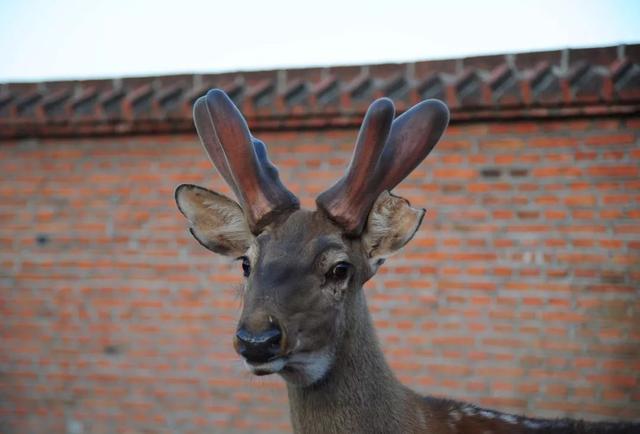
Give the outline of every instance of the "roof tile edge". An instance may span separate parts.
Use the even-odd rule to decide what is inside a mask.
[[[452,123],[474,121],[640,114],[640,44],[533,52],[391,64],[347,66],[209,74],[177,75],[97,80],[84,80],[0,84],[0,138],[185,133],[193,130],[191,108],[194,100],[209,88],[218,87],[227,90],[246,116],[253,130],[344,128],[357,126],[371,99],[382,96],[392,96],[400,112],[427,96],[441,99],[452,109]]]

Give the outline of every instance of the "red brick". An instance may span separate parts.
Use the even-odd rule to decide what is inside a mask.
[[[610,134],[600,135],[589,137],[584,141],[588,145],[593,145],[597,146],[602,145],[622,145],[634,143],[635,139],[635,135],[631,133],[627,133],[623,134]]]
[[[525,143],[522,139],[516,138],[510,138],[506,139],[480,140],[480,149],[487,151],[515,151],[523,148],[527,145]]]
[[[619,177],[638,177],[639,171],[637,165],[633,166],[629,165],[621,165],[617,166],[603,166],[591,167],[587,169],[587,174],[594,176]]]
[[[575,167],[541,167],[539,168],[535,168],[532,172],[533,175],[537,177],[578,177],[582,176],[582,169]]]
[[[577,145],[579,143],[578,139],[571,137],[539,137],[530,140],[528,145],[535,147],[550,148],[554,148],[566,146],[572,147]]]
[[[444,168],[440,169],[435,169],[433,173],[436,179],[468,179],[473,178],[477,176],[476,171],[472,169],[462,168]]]

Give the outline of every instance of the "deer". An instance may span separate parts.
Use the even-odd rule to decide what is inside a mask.
[[[394,103],[388,98],[377,99],[368,107],[357,137],[352,159],[343,177],[316,198],[316,210],[302,209],[298,198],[284,186],[263,142],[254,137],[240,111],[222,90],[212,89],[194,103],[193,115],[197,133],[208,156],[238,201],[206,188],[184,183],[174,191],[178,209],[188,221],[190,234],[206,249],[239,260],[244,277],[241,314],[232,344],[250,372],[258,376],[278,374],[286,381],[292,428],[295,433],[451,433],[640,433],[640,423],[588,422],[566,419],[538,419],[510,414],[442,398],[420,396],[397,380],[383,355],[367,305],[363,284],[373,277],[386,260],[408,243],[417,231],[426,212],[390,192],[422,162],[438,142],[449,123],[449,110],[443,102],[433,99],[420,102],[396,118]]]

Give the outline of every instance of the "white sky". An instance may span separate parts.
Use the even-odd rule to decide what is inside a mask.
[[[214,1],[181,0],[177,1],[111,0],[0,0],[0,82],[224,71],[349,64],[393,62],[572,47],[598,46],[640,42],[640,0],[541,0],[537,1],[499,0],[458,1],[398,0],[352,2],[345,0],[322,0],[310,2],[290,0],[269,0],[246,2],[236,0]]]

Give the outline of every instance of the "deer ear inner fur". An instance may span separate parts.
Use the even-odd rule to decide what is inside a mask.
[[[369,257],[371,264],[377,268],[385,259],[398,251],[411,240],[417,231],[425,214],[425,210],[412,208],[408,200],[385,191],[378,198],[369,214],[366,227],[362,237],[364,246]]]
[[[190,224],[190,232],[198,242],[211,251],[228,256],[238,257],[248,249],[253,239],[252,235],[241,207],[234,201],[223,195],[195,185],[183,184],[176,189],[175,198],[179,209],[188,220]]]

